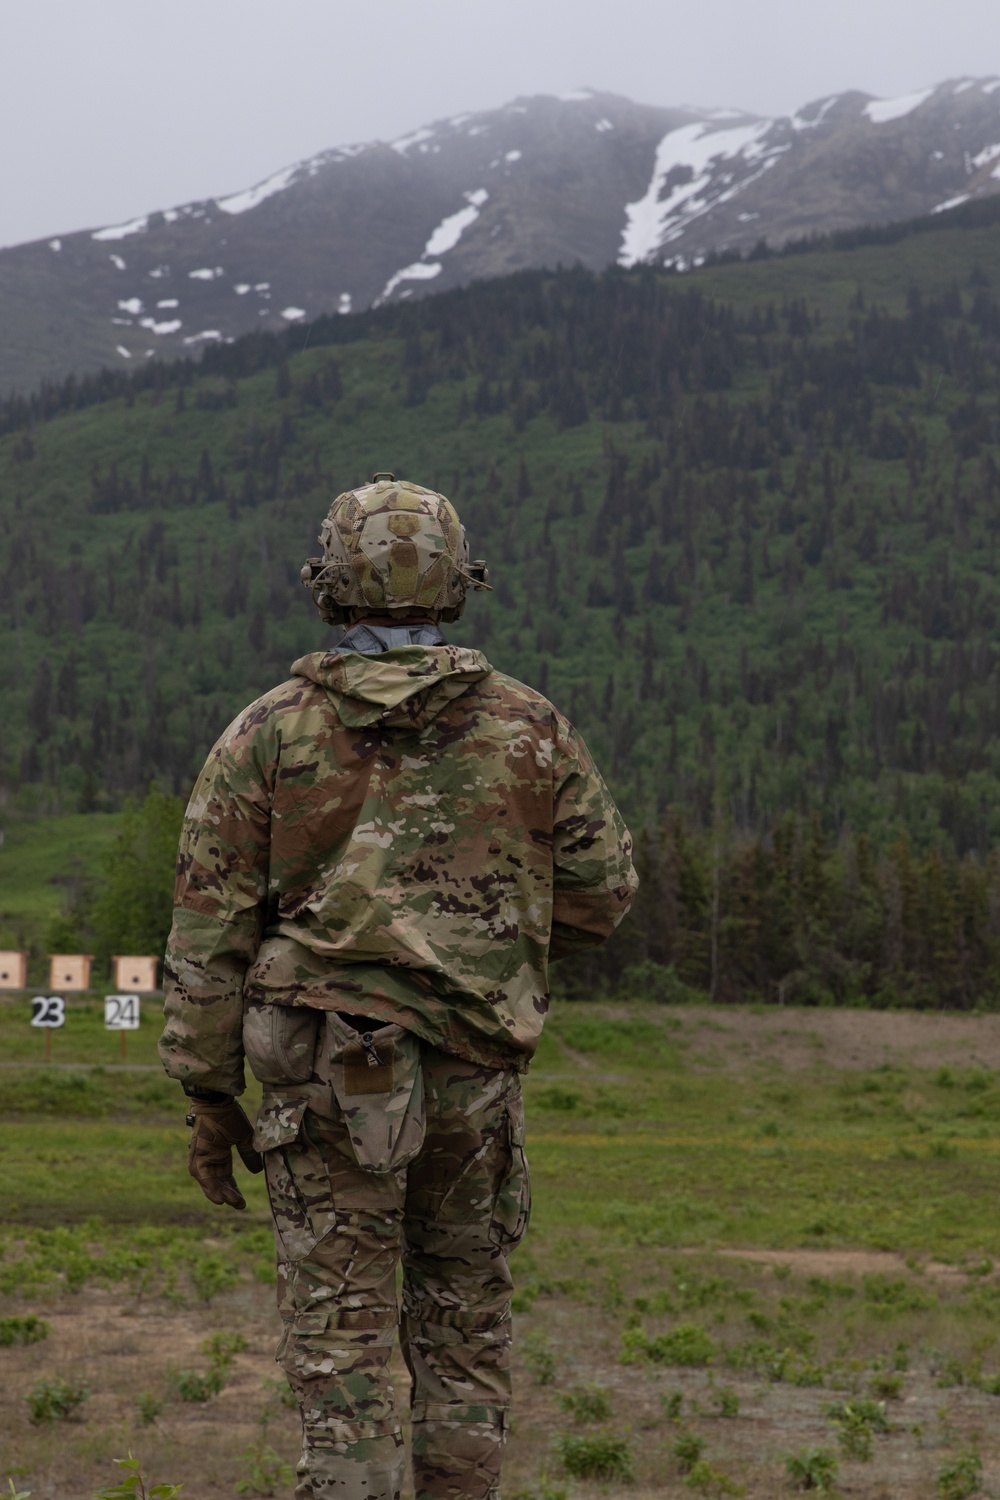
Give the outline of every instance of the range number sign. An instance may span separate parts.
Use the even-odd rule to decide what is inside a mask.
[[[105,997],[105,1029],[116,1031],[125,1031],[138,1029],[140,1025],[140,996],[133,994],[131,995],[110,995]]]
[[[31,1023],[32,1027],[49,1029],[60,1028],[65,1025],[65,1001],[63,997],[57,996],[44,997],[40,996],[32,998],[32,1008]]]

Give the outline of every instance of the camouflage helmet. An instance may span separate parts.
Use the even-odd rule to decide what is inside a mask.
[[[456,620],[463,611],[467,587],[488,588],[486,566],[482,561],[470,562],[464,529],[451,503],[441,494],[407,481],[397,481],[392,473],[376,473],[370,484],[342,493],[333,502],[319,534],[324,555],[308,559],[300,574],[324,620],[330,624],[350,621],[371,613],[416,612],[444,620]]]

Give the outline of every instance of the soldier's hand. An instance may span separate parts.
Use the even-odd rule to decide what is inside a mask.
[[[225,1204],[239,1210],[245,1209],[246,1202],[236,1183],[233,1173],[232,1149],[234,1145],[248,1170],[256,1174],[263,1170],[263,1160],[253,1146],[253,1129],[241,1106],[233,1099],[220,1103],[211,1103],[192,1097],[187,1120],[191,1128],[189,1148],[189,1172],[198,1183],[206,1197],[215,1204]]]

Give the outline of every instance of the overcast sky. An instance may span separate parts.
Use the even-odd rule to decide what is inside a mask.
[[[0,150],[3,154],[0,245],[122,220],[152,209],[237,190],[298,159],[335,144],[391,137],[445,115],[497,106],[522,93],[566,93],[581,85],[610,90],[647,103],[728,105],[768,114],[790,112],[811,99],[853,87],[882,97],[902,94],[949,77],[1000,73],[999,0],[655,0],[294,0],[0,0]]]

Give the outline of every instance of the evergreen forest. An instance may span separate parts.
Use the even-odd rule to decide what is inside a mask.
[[[443,490],[456,504],[494,585],[449,633],[548,694],[585,734],[634,831],[644,885],[634,914],[609,948],[562,977],[577,995],[629,987],[657,998],[976,1006],[1000,1005],[1000,227],[973,219],[844,244],[820,243],[680,275],[652,269],[526,273],[421,300],[211,347],[200,360],[68,380],[0,402],[0,821],[106,810],[150,786],[183,797],[216,735],[245,703],[287,675],[294,656],[332,644],[297,577],[332,497],[380,468]]]

